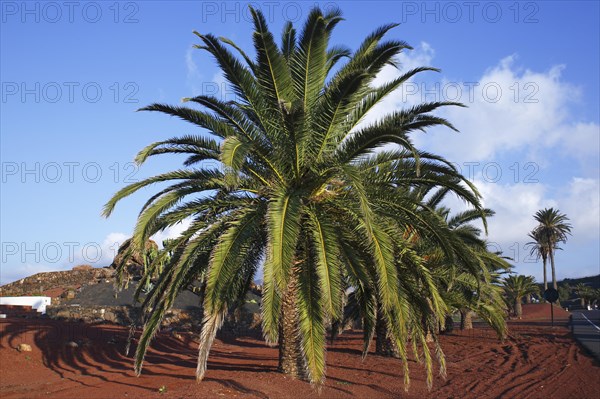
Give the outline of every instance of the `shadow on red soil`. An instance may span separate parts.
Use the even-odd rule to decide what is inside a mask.
[[[158,334],[146,358],[144,370],[139,378],[132,370],[132,358],[124,355],[128,329],[118,326],[60,322],[46,319],[6,319],[0,321],[0,397],[5,398],[30,398],[41,397],[64,398],[185,398],[208,397],[290,398],[305,397],[336,398],[356,397],[381,398],[403,397],[410,398],[493,398],[497,397],[524,398],[587,398],[600,397],[600,367],[574,343],[566,324],[568,313],[555,309],[556,327],[550,328],[548,305],[527,305],[522,320],[509,321],[510,333],[505,341],[499,341],[491,329],[477,325],[471,331],[457,331],[440,337],[447,361],[447,378],[436,377],[431,392],[426,389],[424,369],[416,361],[410,360],[411,386],[408,392],[404,391],[402,365],[399,360],[370,355],[361,363],[362,332],[346,331],[328,349],[326,382],[320,394],[307,383],[290,379],[277,372],[277,349],[268,347],[258,339],[249,337],[214,341],[205,381],[197,384],[194,377],[198,345],[191,334],[176,336],[165,333]],[[15,348],[22,343],[32,345],[33,352],[18,352]],[[77,343],[77,347],[68,346],[69,341]],[[158,392],[161,387],[167,390],[163,393]]]

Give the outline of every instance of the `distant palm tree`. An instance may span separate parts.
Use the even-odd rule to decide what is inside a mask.
[[[571,292],[573,289],[568,283],[564,282],[563,283],[559,285],[559,290],[558,288],[559,296],[559,301],[562,302],[566,301],[570,298],[571,294]]]
[[[328,321],[342,318],[342,275],[352,275],[358,286],[369,287],[369,294],[378,300],[385,320],[407,368],[408,364],[405,347],[410,333],[415,343],[426,333],[409,325],[423,309],[442,309],[436,287],[432,285],[418,297],[399,292],[400,280],[395,257],[405,244],[393,234],[409,226],[433,237],[451,253],[452,248],[433,212],[414,213],[418,203],[411,191],[421,186],[446,186],[466,202],[480,209],[479,195],[474,187],[445,159],[415,150],[408,134],[434,126],[454,126],[430,112],[444,106],[461,104],[442,102],[420,104],[405,110],[395,110],[373,123],[363,124],[364,117],[377,104],[414,75],[433,68],[416,68],[377,88],[372,84],[379,72],[409,45],[400,41],[382,41],[383,36],[396,25],[386,25],[367,37],[354,54],[342,47],[327,47],[331,32],[342,18],[338,9],[324,15],[318,8],[312,10],[298,39],[291,23],[286,23],[281,45],[276,44],[261,12],[250,8],[254,23],[255,61],[228,39],[198,34],[203,48],[215,58],[238,99],[226,102],[204,94],[187,100],[203,109],[156,104],[143,108],[178,117],[204,129],[210,136],[182,136],[152,144],[143,150],[136,159],[141,165],[150,156],[167,153],[187,153],[186,168],[146,179],[123,188],[105,206],[104,215],[110,215],[118,201],[151,184],[165,182],[172,184],[151,197],[141,210],[131,243],[140,249],[148,237],[186,219],[192,223],[163,253],[173,253],[143,304],[148,313],[136,355],[136,369],[139,374],[148,345],[177,294],[191,282],[201,280],[204,285],[204,315],[196,376],[203,379],[211,345],[227,311],[244,295],[259,265],[263,264],[262,327],[267,343],[280,345],[280,371],[321,384],[325,375],[325,332]],[[422,349],[431,376],[431,357],[426,344]],[[228,46],[240,54],[235,58]]]
[[[553,288],[558,290],[555,269],[555,250],[560,249],[557,244],[567,242],[567,235],[570,235],[572,226],[568,223],[569,219],[565,214],[561,214],[558,209],[551,208],[547,208],[537,212],[533,217],[539,224],[530,235],[538,244],[538,246],[543,247],[542,251],[546,253],[550,260],[552,274]]]
[[[591,303],[593,306],[593,304],[600,305],[600,288],[596,288],[593,292]]]
[[[525,244],[530,246],[530,254],[538,259],[542,258],[543,266],[543,278],[544,290],[548,289],[547,276],[547,271],[548,249],[546,245],[545,245],[543,237],[542,238],[536,228],[527,235],[534,240]]]
[[[527,295],[537,292],[539,289],[536,284],[533,276],[517,275],[510,275],[504,281],[504,288],[507,301],[509,305],[512,309],[515,316],[520,319],[522,316],[522,300]]]
[[[593,302],[597,293],[593,288],[583,283],[578,283],[574,288],[575,293],[577,294],[580,300],[581,306],[585,307],[585,306],[589,304],[591,305]]]

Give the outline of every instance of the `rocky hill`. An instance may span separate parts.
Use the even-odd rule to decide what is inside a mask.
[[[562,280],[557,283],[560,285],[567,284],[573,287],[579,284],[583,284],[595,289],[600,288],[600,274],[593,276],[578,278],[567,278]]]
[[[133,298],[137,279],[133,278],[130,286],[117,292],[114,287],[115,279],[115,271],[114,267],[94,268],[88,265],[75,266],[73,270],[39,273],[0,287],[0,296],[48,296],[52,298],[52,305],[48,306],[46,316],[53,319],[74,320],[95,323],[109,322],[128,326],[140,322],[140,304],[134,304]],[[238,336],[242,334],[260,335],[260,303],[261,287],[252,283],[243,305],[229,313],[220,332],[220,336]],[[184,290],[177,296],[172,309],[168,311],[161,324],[165,327],[182,331],[199,330],[202,319],[201,297],[189,290]],[[11,313],[11,317],[38,317],[35,311],[33,315]]]
[[[88,265],[79,265],[68,271],[59,271],[38,273],[5,285],[0,287],[0,296],[51,296],[54,304],[56,298],[59,303],[61,298],[66,298],[85,287],[103,282],[113,282],[114,269],[110,268],[94,268]]]

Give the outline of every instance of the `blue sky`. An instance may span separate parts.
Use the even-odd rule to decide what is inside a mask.
[[[1,284],[41,271],[62,270],[84,262],[100,266],[110,264],[116,248],[131,232],[139,208],[154,189],[149,189],[121,203],[110,220],[100,218],[101,207],[112,194],[127,183],[180,166],[180,158],[155,159],[139,169],[131,163],[137,151],[149,143],[172,136],[194,132],[191,126],[165,116],[134,111],[152,102],[179,103],[183,97],[220,90],[219,96],[231,98],[211,57],[191,46],[198,42],[192,31],[226,36],[251,52],[251,25],[245,2],[148,1],[100,2],[43,2],[1,1],[0,5],[1,157]],[[575,233],[557,256],[558,278],[600,273],[599,226],[599,129],[600,13],[598,2],[381,2],[341,1],[319,3],[324,8],[339,6],[347,19],[336,28],[331,44],[345,44],[354,50],[365,36],[383,23],[400,22],[388,37],[407,41],[415,48],[400,58],[401,69],[428,64],[442,69],[441,74],[424,74],[390,97],[384,105],[374,110],[373,119],[391,109],[444,98],[461,101],[470,107],[443,112],[462,132],[457,134],[441,129],[413,137],[420,147],[440,153],[459,165],[483,192],[485,204],[498,212],[491,222],[489,239],[507,255],[517,258],[516,271],[541,278],[541,265],[526,252],[527,232],[535,225],[531,215],[545,206],[557,207],[571,218]],[[278,35],[286,18],[301,26],[313,2],[270,2],[254,2],[265,14],[273,32]],[[380,83],[392,78],[400,72],[392,68],[381,71]],[[158,240],[178,233],[176,228],[161,235]]]

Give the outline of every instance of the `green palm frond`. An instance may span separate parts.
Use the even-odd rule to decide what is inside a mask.
[[[167,140],[154,143],[146,147],[138,153],[134,161],[139,165],[141,165],[151,156],[168,153],[174,153],[193,154],[197,156],[203,156],[203,159],[218,159],[219,150],[219,146],[215,140],[199,136],[193,136],[189,136],[175,137]]]
[[[198,184],[204,183],[206,186],[199,186],[204,190],[212,189],[221,182],[223,176],[221,172],[204,169],[198,170],[179,170],[162,174],[137,182],[131,184],[118,191],[105,205],[103,211],[103,216],[107,217],[110,216],[117,202],[141,189],[149,185],[165,181],[176,180],[192,179]]]
[[[172,106],[164,104],[160,104],[156,103],[139,109],[139,111],[147,111],[160,112],[171,116],[175,116],[183,120],[208,130],[212,134],[221,138],[226,137],[231,134],[230,132],[230,128],[213,115],[186,107],[176,106]]]
[[[317,99],[322,89],[326,75],[328,35],[326,32],[326,22],[324,17],[318,8],[314,8],[310,13],[305,24],[302,34],[298,43],[298,47],[290,61],[290,67],[293,79],[296,95],[302,102],[302,109],[309,110]]]
[[[282,52],[288,64],[293,53],[296,46],[296,31],[291,21],[286,21],[283,28],[282,37],[282,42],[281,49],[282,47]]]
[[[313,262],[306,262],[299,266],[299,288],[298,293],[299,327],[302,352],[307,364],[307,369],[311,383],[318,385],[322,384],[325,378],[325,342],[326,336],[322,298],[323,291],[320,287],[318,272],[315,269]]]
[[[273,36],[268,29],[266,20],[261,11],[250,7],[250,12],[253,18],[255,31],[253,36],[255,48],[257,55],[257,69],[256,76],[259,87],[269,103],[264,105],[277,109],[288,102],[293,100],[292,87],[292,82],[289,68],[281,52],[275,42]]]
[[[341,319],[341,279],[340,272],[342,269],[340,262],[340,252],[336,237],[335,227],[324,212],[309,212],[309,222],[311,226],[313,244],[314,248],[316,269],[321,288],[321,294],[324,300],[324,308],[327,315],[336,319]]]

